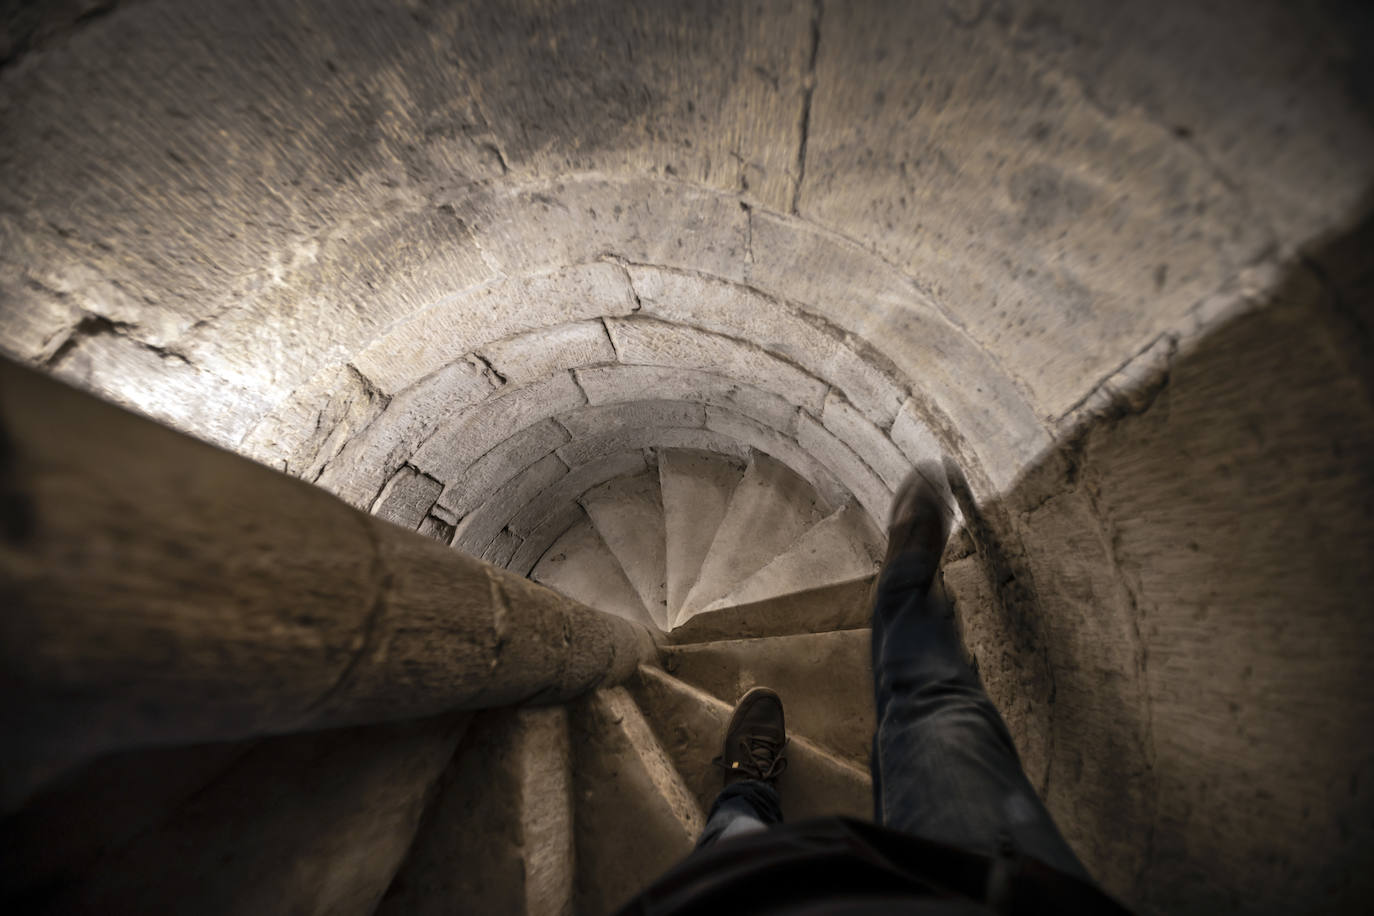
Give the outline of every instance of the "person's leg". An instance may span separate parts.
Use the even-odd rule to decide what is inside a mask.
[[[715,799],[702,834],[696,845],[697,849],[737,836],[764,830],[770,825],[783,822],[780,801],[776,789],[767,782],[754,779],[744,779],[728,785]]]
[[[773,690],[756,686],[739,700],[725,732],[721,754],[712,762],[724,771],[724,787],[713,804],[705,827],[696,848],[700,849],[726,839],[764,829],[783,820],[779,796],[773,784],[787,766],[783,750],[787,741],[781,700]]]
[[[1088,874],[1061,835],[1024,774],[1009,732],[965,657],[952,614],[946,602],[932,596],[931,588],[948,533],[949,513],[937,489],[914,473],[895,498],[888,553],[875,594],[872,638],[877,720],[872,761],[876,819],[888,827],[978,852],[995,853],[1005,838],[1019,851],[1063,871],[1089,880]],[[944,472],[926,468],[926,476]]]

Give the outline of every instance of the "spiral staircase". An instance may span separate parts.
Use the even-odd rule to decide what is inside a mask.
[[[38,912],[606,912],[689,848],[717,779],[709,764],[729,704],[755,682],[781,690],[795,741],[783,791],[786,814],[868,811],[867,599],[892,491],[917,464],[948,461],[957,526],[941,570],[973,662],[1014,737],[1028,775],[1085,865],[1114,895],[1143,912],[1363,912],[1374,890],[1369,593],[1374,429],[1372,27],[1366,3],[972,0],[725,3],[165,0],[10,3],[0,27],[0,675],[0,908]]]
[[[869,521],[851,505],[834,507],[800,477],[759,452],[745,466],[727,457],[681,449],[659,451],[656,469],[612,479],[588,491],[578,500],[584,512],[535,564],[531,577],[594,606],[665,632],[660,666],[644,666],[626,686],[603,689],[568,707],[483,713],[470,726],[455,767],[463,773],[442,787],[378,911],[389,913],[442,911],[461,900],[474,912],[607,913],[691,851],[722,776],[711,764],[735,699],[750,687],[764,683],[781,691],[790,721],[789,767],[780,782],[787,817],[842,813],[862,818],[871,815],[871,787],[867,764],[873,724],[866,605],[879,539]],[[470,834],[463,824],[488,825]]]

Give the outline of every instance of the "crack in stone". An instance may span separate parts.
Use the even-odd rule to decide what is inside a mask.
[[[120,337],[157,356],[162,360],[176,361],[192,367],[191,359],[170,347],[148,343],[133,335],[138,325],[129,322],[117,321],[96,313],[86,313],[70,331],[41,365],[46,369],[54,369],[84,341],[104,336]]]
[[[814,0],[811,22],[811,42],[807,67],[803,80],[803,99],[799,127],[799,139],[796,166],[796,176],[790,208],[791,215],[798,216],[802,187],[805,176],[806,159],[816,75],[816,66],[821,34],[821,23],[823,12],[823,0]]]

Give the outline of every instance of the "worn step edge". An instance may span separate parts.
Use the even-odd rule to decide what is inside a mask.
[[[677,645],[732,639],[762,638],[868,627],[871,623],[871,595],[877,573],[820,587],[782,594],[763,600],[695,614],[665,636],[667,644]]]
[[[777,595],[820,587],[873,574],[877,569],[879,551],[866,515],[858,507],[851,504],[832,513],[800,534],[783,552],[735,586],[728,594],[704,608],[705,613],[736,605],[766,600]],[[791,583],[790,587],[778,587],[778,583]]]
[[[666,630],[669,624],[666,597],[667,564],[665,522],[657,471],[647,471],[641,474],[616,478],[586,492],[578,499],[593,527],[616,561],[658,629]]]
[[[753,452],[749,464],[731,496],[722,519],[700,568],[696,582],[690,590],[673,622],[680,624],[730,592],[757,571],[770,563],[803,533],[831,513],[833,508],[811,483],[784,464],[765,454]]]
[[[837,797],[822,798],[795,785],[790,793],[786,782],[780,782],[784,811],[802,809],[808,814],[829,813],[868,818],[872,813],[871,778],[869,771],[834,754],[803,736],[789,733],[787,751],[790,766],[782,778],[802,778],[813,786],[817,784],[837,790]],[[641,665],[636,677],[631,680],[631,689],[645,710],[654,711],[653,692],[659,691],[675,697],[713,719],[712,735],[688,735],[690,724],[681,716],[672,716],[670,721],[653,721],[668,734],[677,734],[679,746],[687,741],[701,759],[701,770],[712,769],[707,761],[715,754],[733,710],[732,705],[656,667]],[[708,806],[719,788],[713,777],[703,772],[698,797],[703,807]],[[702,741],[710,740],[702,750]]]
[[[576,909],[583,916],[600,916],[613,910],[691,852],[705,824],[705,816],[696,798],[631,695],[623,686],[598,690],[578,704],[575,711],[574,760],[576,871]]]
[[[657,631],[659,626],[646,609],[637,590],[625,575],[622,565],[590,520],[582,518],[556,539],[530,572],[529,578],[588,606],[635,622]],[[594,572],[594,582],[584,581],[588,570]],[[561,551],[566,551],[562,559],[557,559]]]
[[[666,449],[659,455],[658,466],[662,506],[664,511],[668,610],[668,620],[676,619],[688,595],[697,582],[701,568],[730,500],[744,473],[743,465],[728,456],[683,449]]]

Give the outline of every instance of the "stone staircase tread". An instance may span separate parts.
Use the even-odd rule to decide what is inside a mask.
[[[407,858],[377,910],[381,914],[448,914],[457,900],[473,912],[518,913],[528,916],[556,916],[565,912],[573,890],[573,858],[571,760],[567,715],[565,707],[491,709],[478,714],[433,795]]]
[[[657,473],[649,472],[611,480],[584,494],[580,501],[597,532],[617,561],[658,630],[668,629],[666,587],[666,546],[663,509]]]
[[[664,668],[672,675],[730,705],[753,686],[765,685],[777,691],[784,700],[789,732],[802,735],[821,748],[856,765],[868,767],[875,721],[869,629],[852,629],[810,634],[724,641],[662,649]]]
[[[819,587],[872,574],[877,570],[879,550],[876,533],[864,512],[853,504],[840,509],[803,532],[789,548],[734,588],[729,594],[708,606],[705,611],[718,610],[728,606],[761,601],[776,595]]]
[[[700,613],[691,617],[663,637],[668,645],[681,645],[735,639],[763,638],[869,627],[871,623],[871,593],[877,574],[864,576],[819,587],[774,596],[763,600]]]
[[[675,622],[679,624],[725,595],[780,554],[804,532],[830,512],[831,507],[811,485],[780,462],[755,451],[739,485],[735,489],[703,563],[696,583],[690,591]]]
[[[668,612],[672,617],[678,613],[697,578],[716,532],[724,516],[730,499],[743,474],[743,468],[736,460],[716,454],[679,449],[666,449],[660,453],[658,464],[665,528]]]
[[[690,852],[705,824],[704,812],[625,686],[599,690],[573,706],[574,740],[575,834],[577,870],[574,911],[585,916],[600,916],[611,912]]]
[[[734,706],[655,667],[642,666],[629,686],[682,777],[705,809],[722,787],[721,772],[709,762],[720,752],[723,732]],[[777,782],[789,820],[833,814],[869,819],[872,814],[871,778],[867,769],[823,749],[805,736],[790,734],[787,769]]]
[[[656,626],[619,562],[596,531],[590,519],[583,517],[557,539],[536,565],[530,578],[586,605],[649,626]]]

